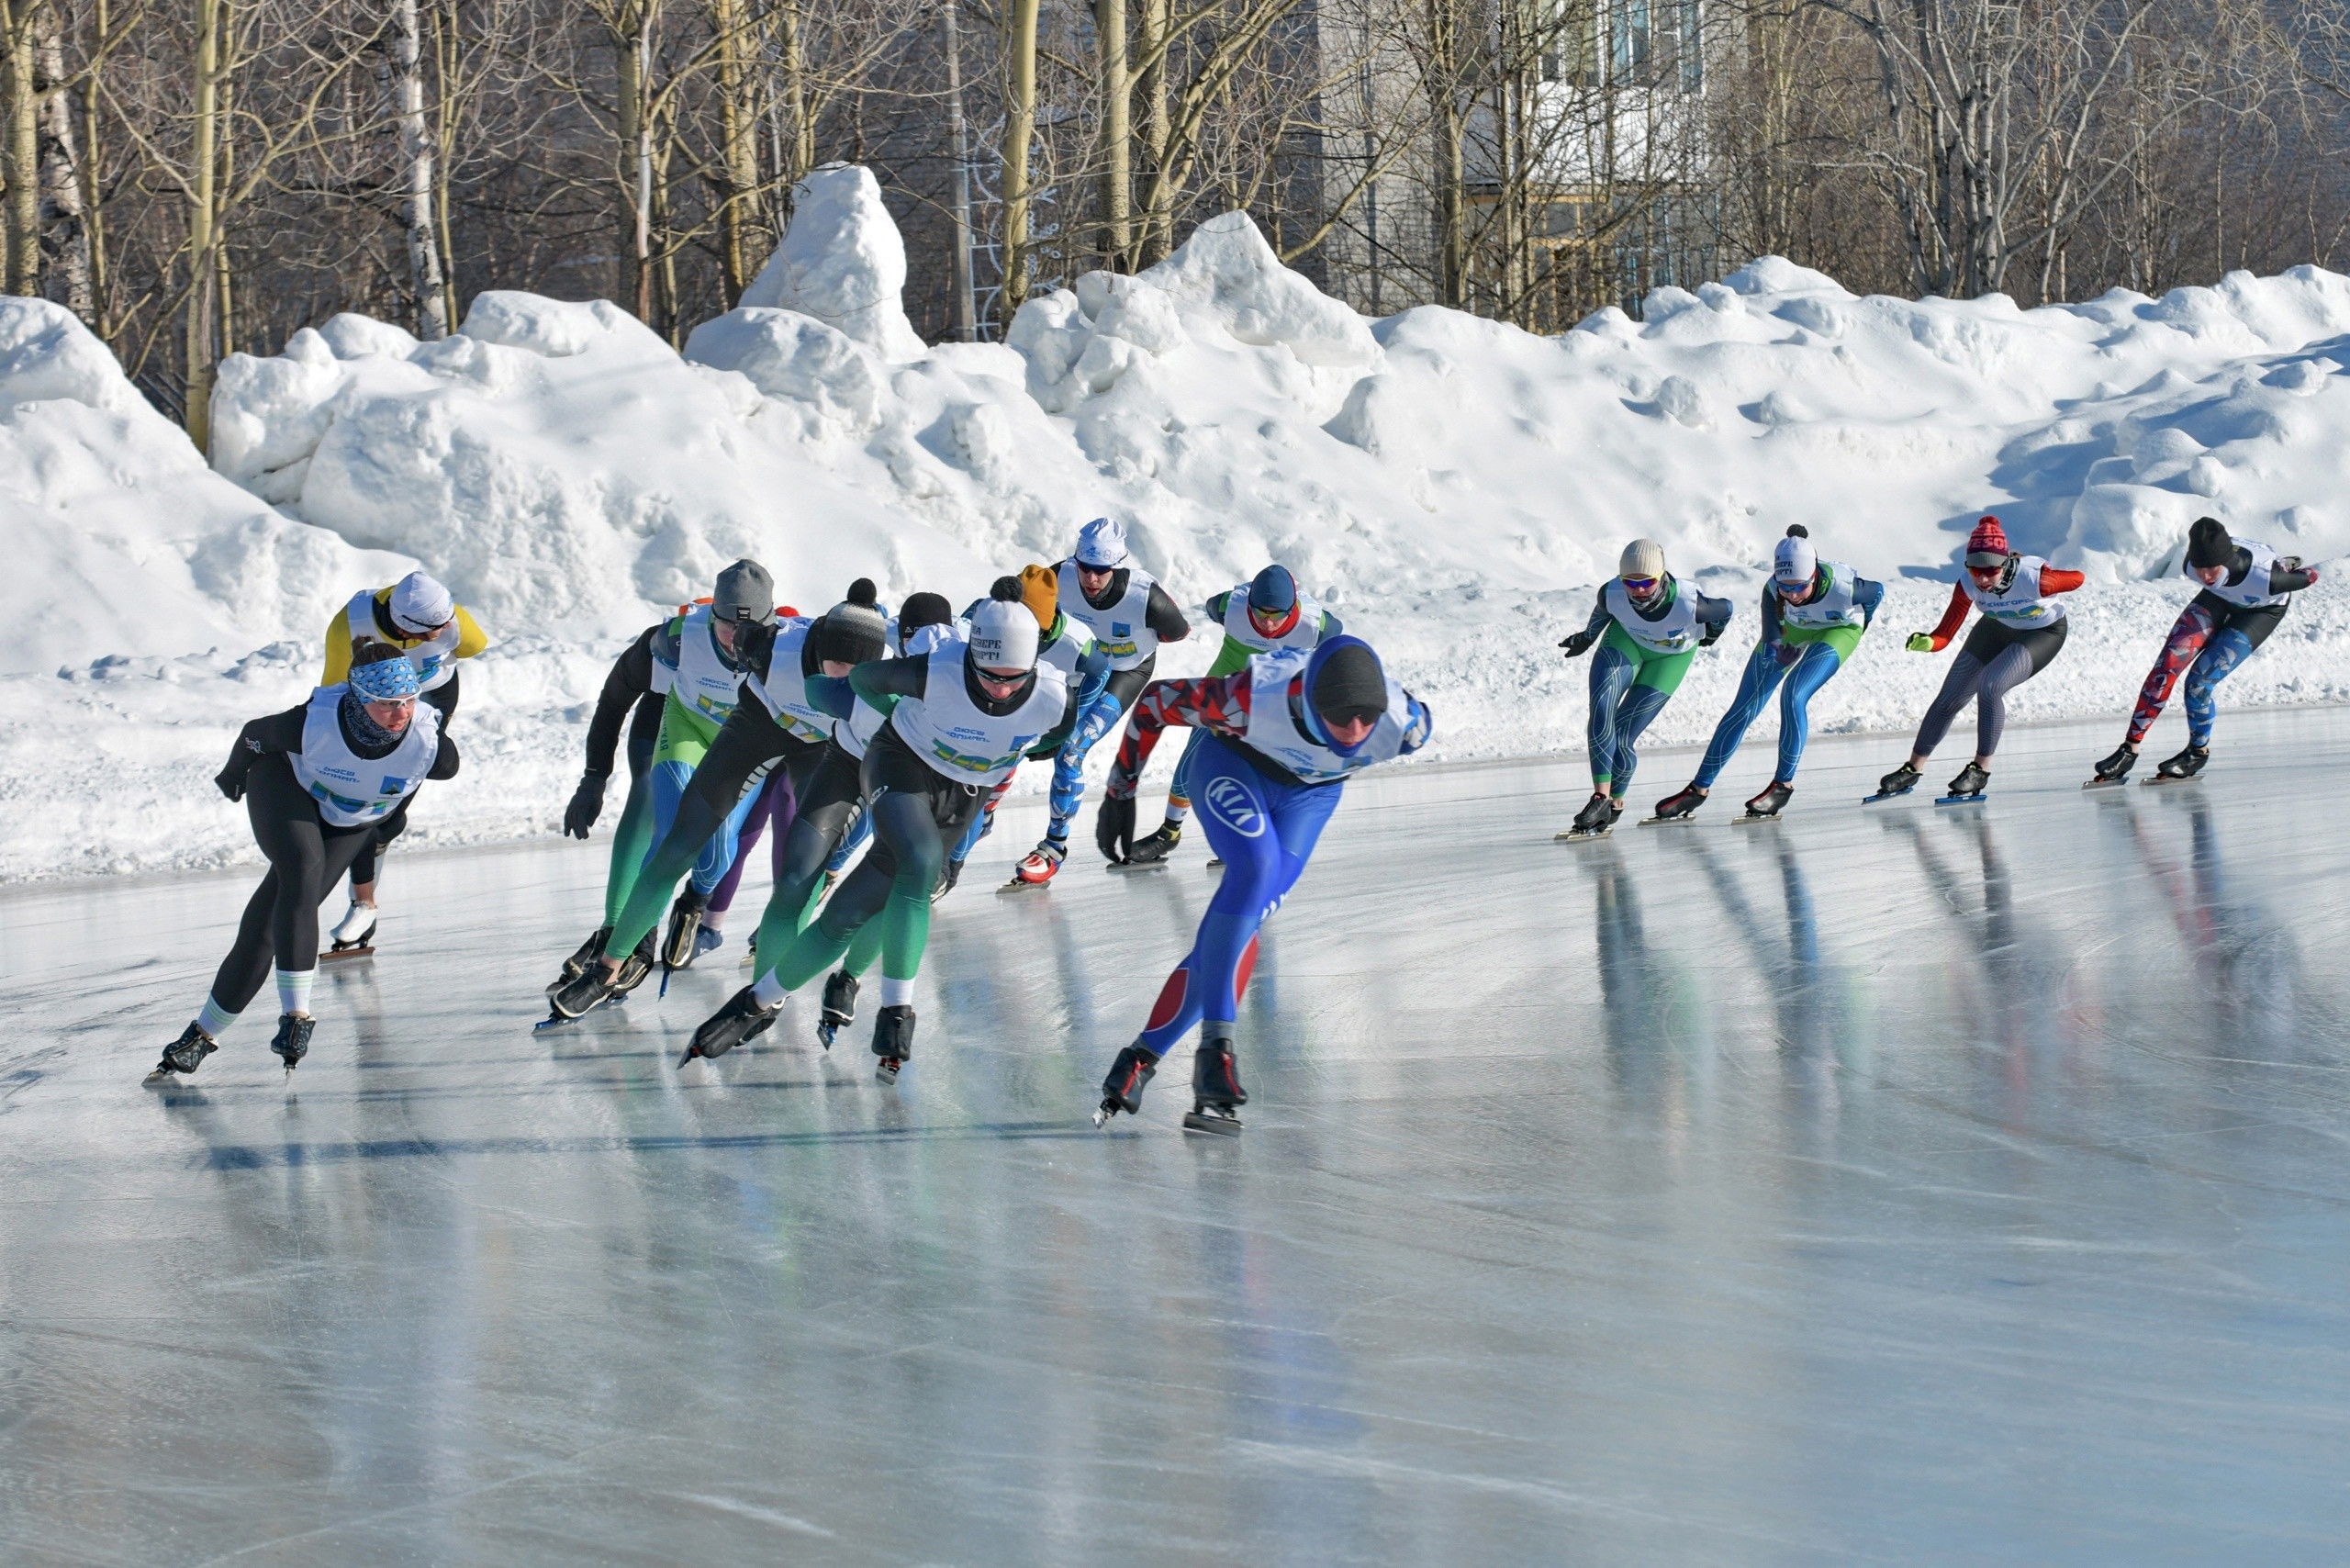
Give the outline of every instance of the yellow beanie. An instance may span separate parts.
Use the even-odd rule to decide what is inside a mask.
[[[1052,629],[1058,617],[1058,576],[1050,566],[1031,565],[1023,568],[1019,576],[1024,602],[1036,619],[1042,631],[1048,633]]]

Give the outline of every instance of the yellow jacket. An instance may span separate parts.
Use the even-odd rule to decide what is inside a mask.
[[[348,622],[352,605],[337,610],[324,633],[324,666],[319,685],[334,685],[348,678],[356,636]],[[429,639],[407,635],[393,626],[387,608],[392,588],[387,586],[374,592],[372,599],[375,612],[371,625],[364,629],[364,640],[385,642],[407,651],[417,647]],[[465,608],[460,604],[453,609],[457,641],[449,656],[462,660],[478,655],[487,645],[487,636]]]

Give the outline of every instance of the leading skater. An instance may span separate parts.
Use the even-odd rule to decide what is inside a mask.
[[[436,710],[441,729],[446,731],[459,702],[459,663],[484,651],[487,637],[469,612],[440,581],[420,569],[385,588],[360,591],[330,621],[325,633],[320,688],[343,683],[363,648],[388,646],[404,655],[418,671],[421,700]],[[378,823],[350,866],[350,906],[329,935],[337,952],[371,946],[378,925],[379,862],[392,842],[406,830],[412,795]]]
[[[230,801],[244,801],[256,840],[272,866],[248,902],[235,939],[197,1015],[162,1055],[150,1080],[193,1073],[274,972],[281,1014],[271,1047],[290,1072],[308,1053],[315,1025],[309,1005],[319,942],[319,905],[369,841],[376,827],[425,781],[454,778],[460,758],[434,705],[420,702],[418,669],[395,647],[380,644],[356,651],[345,682],[320,687],[300,706],[246,723],[215,783]]]
[[[1082,767],[1092,745],[1113,727],[1153,676],[1158,644],[1181,641],[1190,634],[1190,622],[1151,574],[1132,564],[1123,523],[1099,517],[1081,528],[1075,552],[1058,566],[1058,607],[1083,624],[1108,656],[1111,668],[1104,698],[1085,711],[1055,765],[1046,835],[1016,869],[1019,879],[1034,884],[1050,881],[1065,859],[1070,823],[1078,813],[1084,790]]]
[[[1762,632],[1731,706],[1719,722],[1692,783],[1654,808],[1657,821],[1687,818],[1700,806],[1775,688],[1781,689],[1781,721],[1777,767],[1770,787],[1745,803],[1748,818],[1775,818],[1788,802],[1807,735],[1809,700],[1852,656],[1884,594],[1883,584],[1863,578],[1846,563],[1819,560],[1803,525],[1791,525],[1775,548],[1773,575],[1761,595]]]
[[[2164,709],[2182,671],[2187,677],[2186,705],[2189,732],[2188,747],[2159,765],[2158,778],[2181,781],[2198,776],[2209,759],[2209,746],[2216,718],[2214,689],[2258,649],[2284,618],[2290,595],[2315,584],[2319,571],[2255,541],[2233,539],[2218,520],[2206,516],[2193,522],[2181,571],[2202,587],[2175,622],[2139,695],[2121,745],[2096,765],[2092,784],[2120,783],[2128,776],[2145,736]]]
[[[1664,708],[1687,671],[1696,648],[1709,646],[1719,638],[1733,612],[1729,601],[1704,596],[1669,574],[1661,543],[1639,538],[1627,546],[1619,558],[1619,575],[1602,588],[1587,626],[1560,643],[1570,660],[1598,645],[1590,673],[1587,746],[1595,791],[1564,837],[1588,837],[1607,832],[1621,814],[1637,760],[1636,741]]]
[[[1156,682],[1144,692],[1126,726],[1097,818],[1097,845],[1114,863],[1130,853],[1139,778],[1164,727],[1177,723],[1207,732],[1192,774],[1208,840],[1227,867],[1186,957],[1169,977],[1141,1034],[1117,1056],[1103,1085],[1097,1126],[1119,1111],[1134,1114],[1159,1060],[1197,1024],[1202,1033],[1192,1060],[1194,1105],[1184,1125],[1194,1131],[1237,1132],[1237,1108],[1247,1103],[1235,1056],[1237,1010],[1256,959],[1259,930],[1300,877],[1351,774],[1424,746],[1433,731],[1428,709],[1386,674],[1374,650],[1358,637],[1341,634],[1311,650],[1294,649],[1257,655],[1240,671],[1227,676]]]
[[[1982,612],[1923,719],[1908,760],[1881,779],[1876,799],[1907,794],[1919,783],[1923,767],[1969,699],[1976,703],[1978,737],[1975,757],[1951,782],[1946,800],[1979,799],[1989,780],[1989,767],[2004,729],[2006,693],[2051,664],[2064,644],[2067,631],[2066,610],[2055,597],[2080,588],[2084,575],[2011,550],[1999,520],[1986,514],[1971,532],[1946,613],[1932,632],[1910,635],[1905,646],[1911,652],[1936,653],[1947,647],[1973,605]]]

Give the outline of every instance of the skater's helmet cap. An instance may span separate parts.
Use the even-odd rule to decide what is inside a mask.
[[[1306,676],[1308,694],[1317,715],[1327,724],[1377,720],[1389,710],[1386,673],[1375,651],[1360,638],[1345,633],[1321,644],[1310,661]]]
[[[1120,521],[1105,517],[1091,520],[1080,530],[1074,557],[1079,566],[1096,570],[1108,570],[1125,565],[1129,557],[1125,528]]]
[[[762,566],[749,559],[739,559],[718,574],[712,599],[712,618],[723,622],[750,622],[770,625],[775,620],[774,588],[771,577]]]
[[[408,575],[392,588],[388,606],[392,621],[400,630],[413,635],[428,635],[453,619],[456,610],[450,589],[420,569]]]
[[[2236,545],[2225,528],[2217,519],[2206,516],[2191,524],[2187,561],[2190,566],[2204,568],[2231,566],[2234,563]]]
[[[396,650],[380,646],[369,651],[376,655],[373,662],[355,664],[349,674],[350,689],[364,702],[395,701],[417,697],[421,689],[416,665]]]
[[[1985,515],[1970,532],[1965,553],[1965,565],[1971,568],[1986,569],[2003,566],[2011,552],[2008,538],[1997,516]]]
[[[1248,597],[1248,608],[1261,618],[1270,620],[1286,616],[1298,606],[1298,593],[1292,574],[1285,566],[1276,564],[1266,566],[1252,579]]]
[[[887,651],[887,622],[878,604],[878,596],[870,580],[861,578],[851,585],[849,597],[828,610],[821,622],[820,658],[854,665],[882,658]]]
[[[968,657],[972,665],[983,671],[1027,671],[1035,666],[1040,642],[1040,632],[1035,617],[1022,602],[991,599],[980,604],[972,614]]]
[[[1775,547],[1773,570],[1774,578],[1781,585],[1793,588],[1802,588],[1810,582],[1818,568],[1818,554],[1798,524]]]
[[[1619,559],[1618,576],[1623,578],[1661,580],[1666,574],[1665,557],[1662,546],[1655,541],[1644,538],[1635,540],[1626,546]]]
[[[954,618],[951,606],[945,596],[934,592],[923,591],[910,595],[901,607],[899,617],[899,633],[901,645],[917,631],[925,627],[949,625]]]
[[[1058,606],[1058,577],[1049,566],[1032,564],[1022,568],[1018,579],[1022,599],[1035,617],[1041,630],[1050,631],[1060,612]]]

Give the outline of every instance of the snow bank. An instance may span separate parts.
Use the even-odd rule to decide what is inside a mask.
[[[870,574],[893,601],[920,588],[974,598],[998,570],[1058,556],[1088,517],[1122,517],[1141,559],[1192,604],[1276,558],[1289,564],[1438,708],[1440,757],[1579,750],[1584,669],[1557,655],[1628,536],[1659,538],[1674,569],[1737,599],[1743,625],[1699,665],[1652,734],[1657,745],[1702,740],[1735,683],[1771,543],[1800,521],[1824,553],[1894,583],[1887,622],[1815,706],[1822,730],[1906,730],[1944,666],[1901,651],[1898,633],[1936,619],[1960,536],[1981,510],[1998,510],[2020,545],[2089,571],[2071,646],[2017,701],[2026,720],[2121,711],[2187,590],[2174,572],[2187,521],[2201,512],[2311,560],[2350,549],[2350,278],[2316,270],[2023,312],[2000,296],[1969,302],[1856,297],[1822,274],[1769,257],[1694,292],[1658,289],[1637,319],[1611,308],[1551,339],[1438,308],[1368,322],[1284,268],[1244,216],[1205,223],[1172,258],[1134,278],[1095,273],[1024,305],[1003,344],[922,347],[904,325],[902,244],[865,171],[824,169],[801,188],[791,230],[739,308],[694,330],[682,355],[612,306],[487,292],[442,343],[348,315],[221,368],[211,473],[61,311],[28,300],[0,305],[1,439],[14,443],[0,493],[19,559],[0,683],[0,787],[14,806],[0,832],[0,879],[250,857],[241,821],[206,792],[234,722],[299,697],[317,622],[352,588],[420,560],[448,579],[498,642],[466,675],[467,778],[419,814],[420,843],[552,831],[602,666],[622,640],[741,554],[767,562],[786,599],[813,608]],[[2350,700],[2350,588],[2329,578],[2226,690],[2228,702]],[[1199,669],[1214,651],[1207,634],[1164,655],[1168,673]]]

